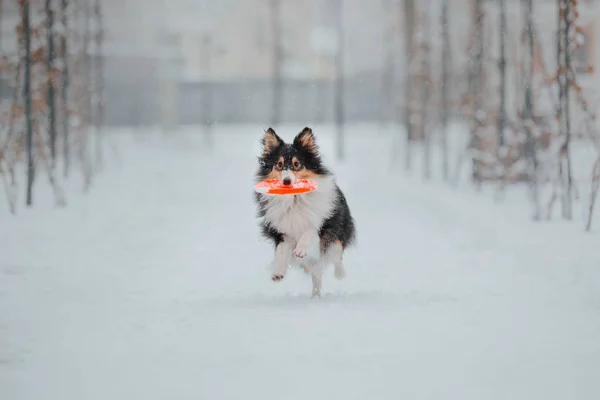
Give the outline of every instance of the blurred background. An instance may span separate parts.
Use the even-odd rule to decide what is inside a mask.
[[[395,137],[388,156],[409,168],[416,163],[426,179],[437,170],[446,181],[466,175],[478,187],[484,182],[527,182],[534,194],[534,219],[542,218],[540,184],[562,188],[548,196],[562,198],[562,216],[571,219],[573,188],[572,147],[597,148],[595,112],[600,86],[595,66],[600,54],[596,38],[600,7],[596,1],[460,0],[385,0],[368,2],[359,0],[170,0],[43,0],[31,1],[2,1],[0,19],[2,65],[0,69],[0,97],[2,108],[2,176],[12,175],[16,164],[27,163],[27,186],[31,186],[38,162],[51,171],[62,169],[65,177],[71,165],[80,165],[89,184],[106,146],[119,147],[103,141],[115,128],[156,129],[168,134],[190,126],[205,138],[208,149],[218,127],[252,124],[256,126],[311,125],[328,126],[336,132],[337,158],[344,157],[344,128],[364,123]],[[584,175],[597,177],[594,152],[576,158]],[[12,210],[16,200],[9,196]]]

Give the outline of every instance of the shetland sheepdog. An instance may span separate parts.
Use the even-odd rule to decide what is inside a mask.
[[[338,186],[332,172],[323,165],[315,137],[311,129],[306,126],[294,139],[292,143],[285,143],[270,127],[261,139],[262,151],[258,159],[257,182],[267,179],[277,179],[284,185],[293,185],[296,179],[304,179],[318,182],[318,189],[312,192],[296,195],[276,196],[254,193],[263,236],[271,240],[274,246],[274,258],[271,264],[271,280],[281,282],[290,266],[299,266],[312,276],[312,297],[321,297],[322,281],[324,270],[329,265],[334,265],[334,274],[337,279],[343,279],[345,275],[343,260],[343,252],[355,241],[355,223],[344,195]]]

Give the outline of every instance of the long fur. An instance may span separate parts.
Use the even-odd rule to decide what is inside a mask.
[[[311,270],[313,275],[313,295],[320,295],[320,281],[325,263],[333,263],[336,268],[336,277],[341,278],[344,274],[342,260],[343,251],[355,241],[355,224],[350,212],[345,196],[337,184],[334,175],[323,164],[311,128],[306,128],[296,136],[291,144],[286,143],[269,127],[262,140],[262,153],[258,160],[259,166],[256,175],[256,182],[266,179],[305,178],[316,181],[319,185],[316,191],[300,195],[288,196],[272,196],[255,193],[255,198],[261,223],[262,234],[273,242],[275,249],[274,271],[273,280],[283,279],[288,264],[301,265]]]

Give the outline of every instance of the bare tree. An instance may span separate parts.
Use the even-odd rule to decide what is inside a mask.
[[[96,133],[95,160],[95,164],[97,168],[102,167],[103,152],[102,140],[103,134],[102,130],[104,115],[104,98],[103,51],[104,34],[103,27],[103,17],[101,4],[101,0],[95,0],[93,8],[95,23],[95,40],[94,75],[94,96],[95,100],[93,116],[93,125]]]
[[[570,94],[571,44],[571,28],[574,16],[572,13],[572,0],[558,0],[559,12],[558,49],[558,72],[559,94],[559,108],[560,136],[563,141],[560,152],[561,195],[562,215],[564,219],[572,219],[572,188],[573,184],[571,166],[570,144],[571,138]]]
[[[521,0],[524,4],[524,18],[526,25],[525,29],[526,33],[526,46],[524,68],[524,81],[525,85],[524,100],[524,109],[522,115],[523,129],[526,135],[526,139],[524,151],[527,163],[527,175],[530,188],[532,194],[533,208],[533,219],[538,221],[541,217],[541,209],[539,193],[538,172],[537,147],[536,138],[533,133],[534,126],[533,115],[533,71],[534,49],[533,18],[533,0]]]
[[[79,149],[84,181],[84,191],[86,192],[90,189],[92,181],[92,167],[89,152],[89,128],[93,119],[92,110],[92,80],[90,56],[91,26],[91,12],[88,0],[81,2],[83,10],[83,22],[82,49],[83,65],[82,69],[83,89],[83,99],[84,103],[82,112],[83,128]]]
[[[441,120],[442,129],[441,130],[442,162],[442,172],[444,181],[448,181],[449,175],[448,125],[449,113],[449,74],[451,59],[449,19],[448,16],[448,4],[449,0],[444,0],[442,7],[441,20],[442,45],[441,60]]]
[[[26,136],[27,162],[26,206],[32,206],[33,200],[32,194],[35,169],[34,159],[33,126],[31,75],[32,58],[31,55],[31,36],[30,13],[30,0],[19,0],[21,13],[25,52],[24,67],[24,83],[23,94],[25,106]]]
[[[344,121],[345,117],[344,112],[344,67],[343,63],[344,57],[344,34],[343,11],[342,0],[336,0],[336,6],[337,10],[336,15],[336,29],[338,40],[338,47],[335,62],[336,66],[335,105],[335,110],[337,130],[336,138],[337,142],[336,149],[336,155],[339,161],[344,159]]]
[[[62,118],[62,127],[64,167],[63,176],[68,178],[70,165],[69,126],[70,113],[69,112],[69,57],[68,38],[69,34],[68,15],[68,0],[61,0],[61,19],[63,32],[61,36],[61,46],[60,44],[63,64],[61,78],[61,96]]]
[[[431,52],[429,40],[431,36],[430,31],[430,11],[431,4],[429,0],[423,2],[421,13],[421,23],[419,39],[421,54],[421,96],[420,125],[423,142],[423,179],[428,180],[431,176],[431,135],[429,131],[430,127],[428,123],[430,100],[431,84],[431,71],[430,58]]]
[[[472,28],[472,40],[469,57],[468,81],[469,87],[469,100],[471,112],[470,140],[469,147],[472,153],[472,178],[478,190],[481,185],[482,175],[481,177],[482,169],[479,152],[482,150],[481,141],[481,128],[486,124],[483,96],[484,85],[483,78],[483,65],[484,37],[483,22],[484,16],[482,0],[475,0],[472,10],[473,25]]]
[[[22,74],[24,58],[22,57],[23,41],[23,35],[18,35],[17,58],[14,75],[13,88],[11,97],[7,133],[5,138],[0,147],[0,174],[2,177],[9,206],[10,212],[16,214],[17,198],[17,181],[15,171],[15,165],[18,161],[18,153],[19,140],[15,139],[17,129],[15,125],[23,113],[22,109],[18,106],[19,102],[20,86]],[[7,172],[10,177],[10,183],[7,177]],[[5,66],[8,67],[8,62],[7,60]]]
[[[591,229],[594,212],[594,209],[597,198],[598,192],[600,189],[600,154],[596,160],[593,167],[592,174],[592,187],[591,187],[589,204],[588,215],[586,226],[586,231],[590,231]]]
[[[405,67],[405,89],[404,120],[406,136],[405,166],[408,171],[411,167],[411,161],[412,157],[411,150],[411,146],[413,138],[412,111],[412,76],[411,71],[412,67],[415,24],[415,0],[404,0],[404,39],[405,37],[404,53],[406,62]]]
[[[0,173],[8,198],[11,212],[15,212],[16,187],[15,166],[21,159],[21,154],[25,153],[26,167],[26,206],[32,207],[34,186],[40,173],[45,173],[54,195],[56,206],[65,206],[66,202],[61,183],[56,177],[56,166],[62,153],[66,165],[69,157],[68,137],[63,133],[66,144],[64,153],[58,151],[59,117],[63,118],[63,129],[69,129],[68,117],[71,112],[77,113],[83,123],[81,129],[73,139],[73,143],[79,143],[86,188],[89,188],[91,172],[86,151],[86,142],[90,122],[100,127],[102,120],[92,120],[90,91],[92,84],[90,74],[99,72],[100,67],[90,71],[89,49],[91,39],[88,3],[77,3],[82,6],[78,11],[83,11],[83,31],[79,53],[82,63],[74,64],[75,78],[71,81],[67,70],[69,54],[66,50],[66,40],[72,33],[66,28],[67,14],[67,0],[56,1],[46,0],[36,3],[41,6],[36,16],[32,7],[35,3],[30,0],[19,0],[20,22],[17,27],[17,53],[0,55],[0,73],[14,77],[13,95],[7,111],[0,113],[1,125],[7,127],[6,131],[0,127]],[[76,93],[80,94],[73,103],[74,111],[70,111],[64,86],[59,101],[57,87],[59,79],[63,86],[72,82]],[[62,22],[57,22],[55,15],[59,8],[62,14]],[[64,63],[59,63],[59,57],[64,58]],[[94,96],[95,101],[100,101],[100,97]]]
[[[51,163],[53,170],[56,166],[56,140],[57,136],[56,121],[55,90],[56,80],[55,82],[56,75],[54,71],[55,48],[54,43],[54,12],[52,8],[52,0],[46,0],[45,3],[46,25],[47,47],[47,103],[49,115],[49,121],[48,132],[50,140],[50,145]]]
[[[281,23],[281,0],[270,0],[270,6],[272,30],[273,50],[273,86],[272,125],[275,126],[281,122],[282,96],[283,83],[282,80],[282,66],[284,54],[281,39],[282,32]]]
[[[500,189],[504,187],[506,176],[506,168],[507,162],[506,158],[507,152],[505,148],[505,135],[504,133],[506,125],[506,89],[507,85],[506,68],[507,61],[506,58],[506,36],[507,32],[506,11],[506,0],[499,0],[500,12],[500,27],[499,48],[500,57],[498,66],[500,75],[500,95],[497,121],[498,147],[498,159],[500,170]]]
[[[385,126],[390,122],[390,113],[393,109],[394,99],[394,85],[395,81],[394,70],[394,37],[396,34],[395,20],[391,17],[395,2],[391,0],[382,0],[383,9],[386,20],[383,24],[382,37],[383,42],[382,44],[383,54],[381,83],[382,95],[381,120],[382,125]]]

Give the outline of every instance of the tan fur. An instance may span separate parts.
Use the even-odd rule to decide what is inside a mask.
[[[282,178],[282,172],[274,169],[269,172],[265,179],[268,180],[275,180],[273,179],[281,180]]]
[[[305,168],[302,168],[301,170],[295,173],[296,178],[301,179],[311,180],[320,177],[320,175],[315,173],[312,171]]]
[[[301,171],[304,167],[295,156],[293,157],[292,158],[292,167],[293,171]],[[298,163],[298,166],[296,166],[296,163]]]
[[[340,246],[342,249],[343,250],[344,248],[344,247],[341,241],[340,240],[336,240],[336,245]],[[343,252],[342,250],[342,254],[341,256],[343,259]]]
[[[270,153],[281,144],[281,143],[275,132],[270,128],[269,128],[265,134],[264,139],[263,152],[263,156],[268,154]]]
[[[269,180],[276,179],[281,180],[282,178],[282,170],[278,169],[280,168],[274,167],[269,173],[265,179]],[[283,164],[284,162],[284,158],[280,156],[279,161]]]
[[[299,142],[301,145],[303,147],[314,153],[317,153],[317,148],[315,139],[311,128],[305,128],[301,133],[299,138]]]

